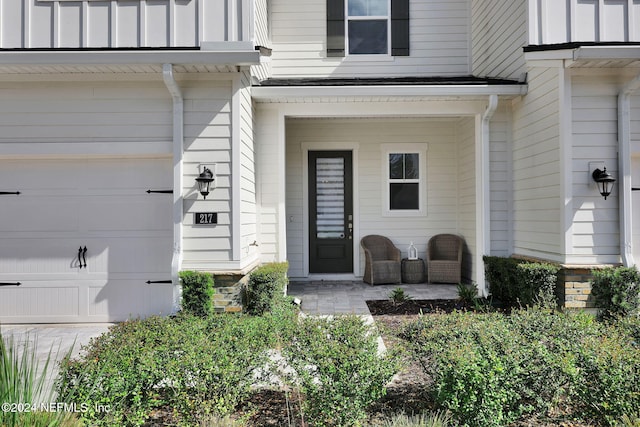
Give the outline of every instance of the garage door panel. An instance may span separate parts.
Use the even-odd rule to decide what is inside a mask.
[[[18,287],[2,288],[3,309],[2,317],[8,321],[13,319],[18,322],[33,320],[34,316],[42,320],[40,322],[60,321],[60,318],[74,318],[80,315],[80,294],[78,286],[69,286],[69,282],[31,282],[27,282]]]
[[[68,198],[64,200],[57,198],[35,198],[22,195],[8,198],[4,197],[0,206],[0,232],[44,232],[54,230],[58,232],[74,232],[78,229],[80,213],[80,206],[78,202]]]
[[[148,194],[142,188],[172,188],[172,168],[170,159],[104,159],[0,161],[0,186],[21,191],[20,195],[3,196],[0,200],[0,282],[21,282],[20,286],[0,286],[0,323],[99,322],[124,320],[128,318],[170,312],[173,304],[173,285],[147,285],[146,280],[170,280],[173,242],[172,194]],[[78,249],[87,247],[80,266]]]
[[[29,274],[47,274],[51,275],[62,274],[77,274],[79,265],[78,256],[78,250],[82,241],[73,239],[38,239],[34,238],[20,239],[0,239],[0,275],[12,274],[16,275]]]
[[[90,231],[118,231],[127,230],[146,231],[167,230],[167,224],[172,224],[172,211],[171,207],[172,199],[170,195],[150,196],[145,194],[137,197],[116,198],[112,197],[101,200],[94,200],[87,203],[85,207],[86,212],[82,220]],[[109,216],[108,221],[97,221],[94,219],[104,217],[106,212]]]

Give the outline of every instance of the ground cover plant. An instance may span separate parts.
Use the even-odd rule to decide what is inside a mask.
[[[640,324],[637,318],[626,321],[635,327],[601,323],[585,313],[561,313],[539,309],[515,310],[510,316],[496,313],[457,313],[423,316],[405,326],[401,335],[413,355],[434,383],[427,386],[436,407],[450,411],[456,424],[468,426],[502,426],[529,418],[569,417],[589,424],[602,425],[616,425],[623,417],[640,413],[640,344],[629,334]]]

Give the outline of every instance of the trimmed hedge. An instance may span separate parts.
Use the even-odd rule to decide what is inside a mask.
[[[213,276],[209,273],[194,271],[183,271],[179,273],[182,284],[182,308],[184,312],[201,317],[209,316],[213,311],[213,306],[212,297],[214,293],[213,287],[214,283]]]
[[[636,315],[640,313],[640,274],[635,267],[611,267],[609,268],[592,270],[593,279],[591,280],[592,294],[595,299],[596,305],[599,309],[598,315],[600,319],[613,319],[632,315]]]
[[[598,425],[615,425],[622,417],[640,413],[640,349],[636,340],[640,317],[626,318],[624,325],[597,322],[590,314],[570,311],[562,313],[534,308],[525,310],[515,310],[508,316],[496,313],[482,314],[456,312],[451,314],[423,316],[417,321],[407,324],[402,336],[410,350],[433,382],[423,385],[433,397],[437,409],[450,411],[457,425],[482,427],[507,425],[533,417],[545,417],[564,413],[566,418]]]
[[[285,289],[288,282],[287,276],[288,266],[286,261],[281,263],[270,263],[262,265],[250,273],[249,281],[244,292],[244,299],[243,303],[246,313],[253,315],[261,315],[272,310],[279,296],[284,294]]]
[[[556,291],[558,279],[559,266],[547,263],[530,262],[518,259],[492,256],[484,256],[486,277],[490,285],[490,291],[493,297],[509,307],[541,305],[548,306],[556,305]]]

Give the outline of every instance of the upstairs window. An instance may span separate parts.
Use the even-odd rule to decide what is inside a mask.
[[[389,29],[390,23],[389,4],[389,0],[347,0],[347,36],[348,52],[350,55],[357,54],[387,54],[389,51]]]
[[[409,56],[409,0],[327,0],[327,57],[343,57],[346,55],[380,55]]]

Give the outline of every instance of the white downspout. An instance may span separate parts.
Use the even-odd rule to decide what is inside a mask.
[[[476,172],[476,231],[477,229],[476,258],[477,272],[476,276],[480,294],[484,297],[488,296],[488,289],[485,278],[483,255],[490,255],[491,242],[490,223],[490,212],[491,207],[490,200],[490,122],[498,106],[498,97],[495,93],[489,96],[489,103],[481,119],[481,127],[480,146],[477,151],[477,159],[476,164],[478,168]]]
[[[183,181],[183,150],[184,128],[184,100],[180,89],[174,77],[172,64],[163,64],[163,79],[165,84],[173,99],[173,252],[171,268],[171,276],[173,284],[173,313],[177,312],[180,308],[181,288],[178,275],[181,269],[183,255],[182,248],[183,230],[182,226],[183,216],[183,199],[182,195]]]
[[[632,239],[632,230],[631,169],[631,148],[630,141],[631,135],[630,98],[632,93],[640,89],[640,74],[638,76],[625,85],[618,94],[618,151],[619,149],[618,162],[619,174],[618,179],[620,188],[619,191],[620,233],[620,247],[623,264],[626,266],[631,266],[635,265],[633,254]]]

